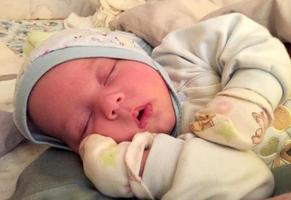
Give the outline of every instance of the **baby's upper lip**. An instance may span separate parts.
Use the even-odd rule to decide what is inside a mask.
[[[152,104],[149,103],[139,106],[136,107],[133,112],[133,117],[136,123],[140,129],[144,129],[147,125],[150,117],[151,116],[153,111],[152,106]]]

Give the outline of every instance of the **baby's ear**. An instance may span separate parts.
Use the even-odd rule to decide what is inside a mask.
[[[51,32],[35,31],[31,31],[27,36],[26,41],[24,45],[23,51],[26,56],[28,56],[33,49],[37,48],[40,44],[46,40],[51,36],[58,32],[58,31]]]

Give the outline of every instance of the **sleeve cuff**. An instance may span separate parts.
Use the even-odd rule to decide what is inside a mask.
[[[249,70],[241,70],[235,73],[232,78],[231,78],[227,84],[224,89],[229,90],[229,89],[238,88],[249,90],[260,95],[266,99],[272,107],[272,110],[276,108],[278,104],[282,101],[283,93],[283,89],[281,85],[277,79],[269,73],[261,70],[251,69],[247,69]],[[245,98],[244,94],[242,94],[236,93],[235,96],[240,97]],[[257,80],[255,81],[249,81],[251,80]]]
[[[164,134],[158,134],[155,138],[153,143],[148,157],[146,163],[142,179],[146,185],[147,185],[153,196],[157,198],[161,198],[169,189],[171,187],[172,179],[174,176],[176,169],[176,164],[181,150],[183,145],[183,140],[175,138],[171,136]]]

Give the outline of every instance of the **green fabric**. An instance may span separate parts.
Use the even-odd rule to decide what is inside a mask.
[[[31,52],[32,50],[36,48],[43,42],[51,36],[57,32],[53,32],[35,31],[31,31],[27,36],[26,42],[23,49],[24,54],[28,56]]]
[[[287,164],[289,165],[284,165],[280,167],[276,168],[275,167],[272,171],[274,175],[275,181],[275,185],[274,194],[273,194],[274,196],[282,194],[289,192],[291,192],[291,164]]]
[[[10,200],[81,200],[112,200],[112,198],[107,197],[98,192],[83,173],[81,162],[78,156],[72,152],[54,148],[50,148],[29,166],[22,173],[18,181],[16,191]]]
[[[22,173],[18,181],[15,194],[12,196],[11,200],[112,200],[113,198],[106,197],[97,191],[88,179],[84,175],[79,156],[69,151],[54,148],[50,148],[29,166]],[[291,192],[291,165],[287,165],[273,169],[276,186],[274,192],[274,196],[285,193]]]

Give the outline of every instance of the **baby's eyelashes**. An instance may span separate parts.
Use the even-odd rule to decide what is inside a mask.
[[[116,61],[115,63],[111,65],[113,66],[106,66],[97,68],[97,76],[98,80],[103,86],[107,86],[112,80],[112,78],[113,80],[116,73],[114,73],[116,66],[115,68],[116,64]]]
[[[112,69],[107,71],[109,72],[106,76],[104,82],[104,86],[108,85],[111,81],[112,79],[112,75],[115,68],[114,66],[111,68]]]

